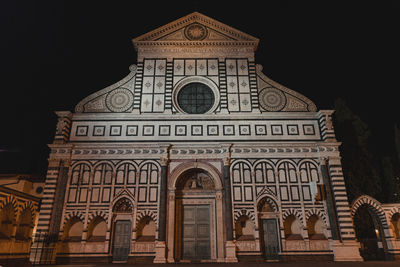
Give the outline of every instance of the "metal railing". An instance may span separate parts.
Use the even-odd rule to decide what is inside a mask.
[[[45,232],[37,231],[34,237],[30,253],[30,260],[33,266],[49,264],[53,264],[54,253],[58,237],[57,235],[50,235]]]

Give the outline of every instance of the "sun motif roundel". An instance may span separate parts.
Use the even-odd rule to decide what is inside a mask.
[[[193,41],[197,41],[205,39],[207,35],[207,28],[202,25],[196,23],[188,25],[185,29],[185,34],[186,38]]]
[[[286,103],[286,98],[283,92],[280,90],[273,88],[264,88],[259,94],[259,98],[261,107],[267,111],[279,111],[283,109],[285,107]]]

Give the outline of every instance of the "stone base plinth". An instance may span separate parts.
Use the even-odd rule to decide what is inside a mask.
[[[356,241],[348,241],[342,242],[335,240],[334,239],[332,247],[334,254],[334,261],[363,261],[363,259],[360,255],[359,249],[358,245]]]
[[[238,262],[238,260],[236,256],[236,246],[234,242],[232,241],[227,241],[226,243],[225,250],[226,248],[225,262]]]
[[[154,259],[153,263],[165,263],[167,262],[166,257],[166,246],[164,241],[157,241],[155,247],[155,251],[156,255]]]

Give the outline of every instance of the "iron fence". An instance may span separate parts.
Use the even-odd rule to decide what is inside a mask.
[[[38,231],[34,236],[33,242],[30,253],[30,262],[31,260],[33,266],[39,265],[53,264],[53,258],[54,252],[58,238],[58,236],[56,235],[49,235],[48,233],[44,232]]]

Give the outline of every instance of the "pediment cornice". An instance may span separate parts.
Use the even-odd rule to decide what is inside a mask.
[[[214,47],[229,46],[252,47],[254,52],[257,48],[259,40],[256,38],[213,19],[197,12],[195,12],[186,16],[167,24],[147,33],[133,39],[133,43],[136,49],[148,46],[157,47],[168,47],[172,46],[189,47],[209,46]]]

